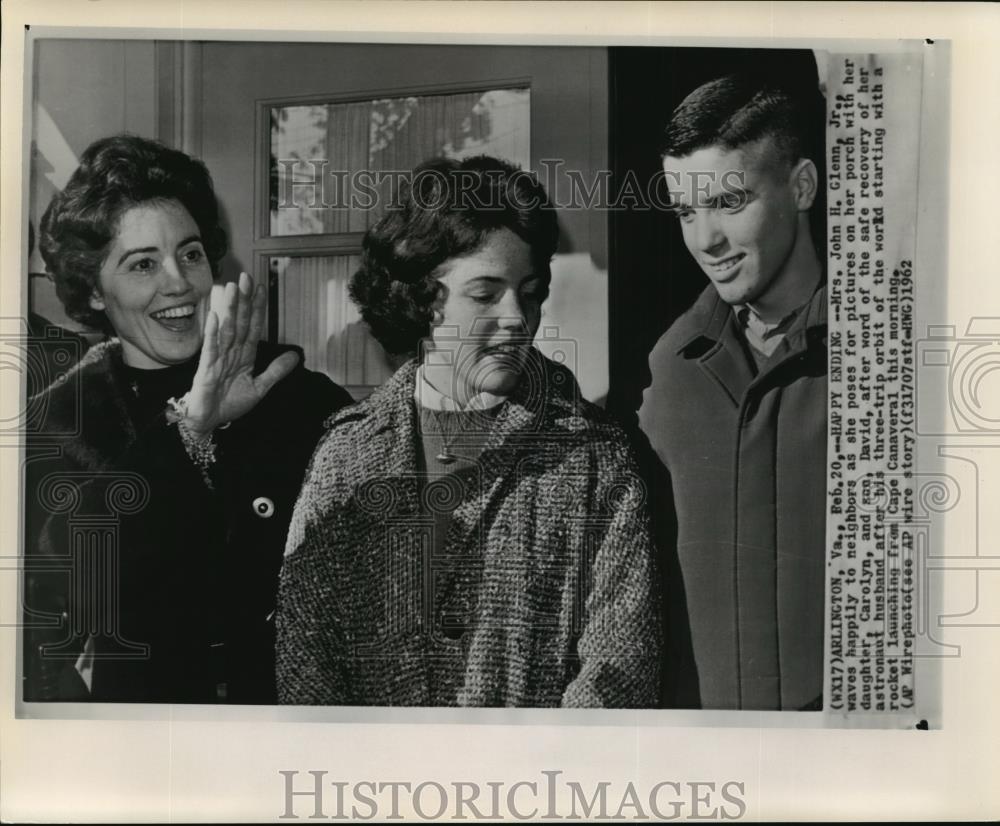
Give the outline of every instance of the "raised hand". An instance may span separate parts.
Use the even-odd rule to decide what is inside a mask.
[[[214,429],[246,414],[263,398],[278,381],[290,373],[297,363],[298,355],[292,352],[281,354],[258,376],[253,374],[257,345],[263,331],[266,296],[262,285],[255,285],[249,274],[241,273],[238,284],[230,283],[225,286],[219,311],[210,311],[206,320],[199,365],[186,399],[185,427],[197,438],[207,437]]]

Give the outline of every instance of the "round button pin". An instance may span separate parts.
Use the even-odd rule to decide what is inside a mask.
[[[275,512],[275,506],[273,501],[267,497],[258,497],[253,500],[252,506],[254,513],[261,518],[269,518],[273,516]]]

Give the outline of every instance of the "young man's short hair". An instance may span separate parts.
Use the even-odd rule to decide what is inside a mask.
[[[700,149],[716,145],[730,151],[765,137],[771,137],[788,163],[793,164],[803,158],[810,158],[820,169],[823,165],[822,128],[823,120],[822,98],[817,91],[812,99],[766,80],[749,76],[728,75],[704,84],[688,95],[673,112],[665,129],[661,157],[685,157]]]

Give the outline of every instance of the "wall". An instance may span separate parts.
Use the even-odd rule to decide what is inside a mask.
[[[156,63],[155,44],[150,41],[39,39],[35,45],[33,86],[34,120],[31,160],[31,197],[30,218],[37,233],[41,217],[54,194],[62,188],[77,165],[79,156],[91,142],[101,137],[125,131],[149,137],[157,136]],[[34,310],[55,323],[76,326],[64,314],[50,281],[35,277],[31,282],[31,303]],[[44,272],[44,264],[36,249],[29,264],[31,272]]]

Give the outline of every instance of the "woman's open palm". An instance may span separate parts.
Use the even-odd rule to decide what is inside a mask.
[[[199,363],[191,389],[187,395],[187,426],[197,435],[207,436],[214,429],[246,414],[266,395],[275,384],[291,372],[298,362],[298,354],[291,352],[280,355],[259,375],[253,375],[257,346],[263,330],[266,293],[261,285],[255,285],[249,274],[241,273],[238,284],[231,282],[225,286],[219,312],[210,311],[206,321]]]

